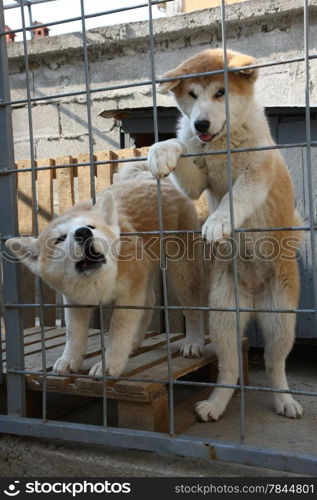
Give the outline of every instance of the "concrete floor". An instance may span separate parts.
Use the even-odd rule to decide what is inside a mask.
[[[307,396],[295,396],[304,409],[303,418],[294,420],[275,414],[272,403],[272,394],[264,392],[252,391],[247,391],[245,398],[246,417],[245,422],[245,444],[301,453],[308,453],[317,454],[317,397]],[[197,422],[186,431],[186,435],[212,438],[232,442],[239,442],[240,412],[240,393],[236,392],[222,418],[216,422]],[[311,391],[317,391],[317,347],[298,346],[290,356],[287,365],[287,371],[289,383],[292,389]],[[267,386],[267,381],[264,369],[263,354],[261,349],[250,351],[249,360],[249,367],[250,385]],[[60,418],[63,420],[101,424],[101,406],[100,402],[96,402]]]
[[[308,453],[317,454],[317,397],[307,396],[295,396],[304,409],[303,418],[294,420],[275,414],[272,404],[272,394],[254,391],[247,391],[245,399],[246,416],[245,421],[246,427],[245,444],[301,453]],[[297,347],[289,358],[287,365],[287,371],[290,387],[295,390],[317,391],[317,349],[313,347]],[[214,438],[234,442],[239,441],[240,403],[240,394],[236,393],[232,399],[223,418],[216,422],[204,423],[198,422],[189,429],[186,433],[187,435]],[[265,386],[267,382],[264,371],[263,356],[256,352],[250,354],[250,385]]]
[[[170,476],[174,477],[253,476],[294,476],[294,474],[273,470],[236,464],[213,462],[170,455],[159,455],[155,453],[130,450],[90,447],[79,444],[62,444],[42,442],[36,439],[11,436],[1,436],[0,441],[0,476],[7,476],[74,476],[129,476],[133,477]],[[298,398],[304,409],[303,419],[291,420],[277,415],[273,412],[270,393],[248,392],[246,396],[246,444],[292,452],[317,454],[317,397],[302,396]],[[316,361],[317,347],[298,347],[289,358],[287,368],[290,385],[293,389],[317,390],[317,365]],[[239,408],[240,396],[238,392],[233,398],[223,418],[217,422],[203,423],[197,422],[186,431],[186,435],[220,439],[224,441],[239,442]],[[101,406],[99,401],[95,401],[65,415],[60,420],[101,424]],[[258,351],[252,351],[250,357],[250,384],[266,385],[262,356]]]

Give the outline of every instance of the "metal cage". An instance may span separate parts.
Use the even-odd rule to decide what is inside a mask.
[[[236,257],[233,261],[233,272],[235,296],[235,307],[227,310],[235,312],[239,358],[240,383],[231,387],[240,389],[240,444],[189,436],[176,436],[174,430],[174,385],[184,385],[213,387],[217,384],[173,380],[171,366],[169,311],[185,307],[170,305],[168,300],[164,245],[161,245],[161,269],[163,289],[163,304],[154,307],[165,314],[169,376],[167,380],[152,380],[167,383],[169,388],[169,434],[109,427],[107,423],[106,398],[106,386],[104,382],[103,407],[103,426],[96,426],[48,420],[46,410],[46,364],[44,318],[44,310],[57,305],[45,303],[40,282],[38,282],[38,303],[24,304],[19,294],[19,269],[14,263],[3,260],[4,317],[7,334],[7,415],[0,415],[0,432],[22,435],[108,445],[233,462],[279,469],[298,473],[315,474],[317,469],[317,455],[299,454],[244,445],[245,419],[244,397],[246,391],[273,391],[268,387],[245,385],[243,378],[240,314],[244,309],[240,307]],[[37,171],[48,170],[50,166],[36,165],[33,143],[32,104],[66,96],[84,96],[86,101],[89,141],[89,162],[78,162],[77,167],[90,166],[90,196],[95,200],[94,167],[105,162],[97,162],[94,157],[91,115],[91,94],[146,84],[152,89],[154,136],[158,140],[158,125],[156,91],[156,84],[168,80],[157,78],[155,64],[155,38],[151,7],[163,1],[152,0],[129,7],[105,11],[94,14],[85,15],[84,0],[80,0],[81,16],[44,24],[48,26],[77,20],[82,22],[82,44],[84,60],[85,90],[32,97],[26,33],[32,29],[25,21],[25,6],[31,6],[31,1],[23,0],[19,1],[23,27],[11,33],[22,32],[23,38],[27,99],[11,100],[8,73],[8,62],[5,35],[3,2],[0,0],[0,59],[1,63],[0,82],[0,145],[1,155],[0,178],[0,196],[1,240],[2,246],[9,235],[18,235],[18,218],[15,191],[16,174],[20,171],[14,164],[11,106],[15,104],[27,104],[28,113],[31,168],[22,170],[32,172],[32,202],[36,206],[35,176]],[[136,83],[130,83],[100,88],[91,88],[85,23],[88,17],[98,16],[148,6],[149,47],[151,79]],[[315,232],[317,228],[313,203],[313,186],[311,150],[317,144],[311,139],[309,86],[310,70],[310,60],[317,57],[309,52],[309,0],[303,0],[304,15],[303,30],[305,49],[302,57],[275,62],[254,65],[255,68],[302,61],[305,67],[306,141],[298,143],[245,149],[231,149],[230,144],[230,126],[228,127],[227,146],[225,150],[205,154],[227,154],[231,222],[234,227],[231,163],[231,155],[246,151],[300,147],[306,147],[306,162],[309,198],[310,218],[304,226],[293,228],[268,228],[271,230],[304,230],[310,234],[312,259],[316,264],[316,247]],[[22,310],[30,307],[37,308],[41,330],[43,390],[42,419],[34,419],[25,417],[25,375],[35,373],[24,369]],[[305,309],[266,311],[280,313],[292,312],[300,314],[314,313],[317,320],[317,269],[315,265],[313,276],[315,295],[313,308]],[[157,232],[162,239],[167,232],[163,227],[160,183],[158,179],[157,184],[159,228]],[[226,55],[226,15],[225,0],[221,0],[222,46]],[[103,310],[115,307],[100,305],[100,339],[103,353]],[[133,162],[146,159],[141,157],[107,161],[109,167],[117,162]],[[275,391],[295,394],[317,396],[317,392],[301,390],[291,391]],[[229,71],[238,71],[227,68],[223,71],[204,73],[208,74],[223,73],[227,89]],[[228,123],[229,99],[226,91],[225,96],[226,118]],[[38,235],[38,222],[36,216],[34,221],[35,235]],[[249,230],[245,228],[235,228],[234,234]],[[65,164],[54,168],[71,168],[73,164]],[[60,308],[77,307],[73,305],[58,304]],[[207,307],[196,307],[206,312],[214,309]],[[105,375],[99,378],[104,381],[114,378]],[[140,377],[130,377],[129,380],[142,381]],[[263,231],[267,228],[252,228],[252,231]],[[195,74],[177,78],[191,78]],[[33,0],[43,2],[48,0]]]

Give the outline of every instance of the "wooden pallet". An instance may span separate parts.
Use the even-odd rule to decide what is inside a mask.
[[[153,382],[152,378],[163,381],[168,380],[168,360],[165,334],[148,333],[141,347],[132,353],[123,376],[142,378],[142,382],[129,380],[108,381],[106,388],[107,402],[115,402],[116,420],[111,423],[120,427],[164,432],[168,432],[168,384],[163,382]],[[54,376],[50,374],[55,361],[63,352],[65,341],[65,328],[45,327],[46,382],[47,392],[52,393],[93,398],[103,398],[104,388],[102,381],[76,375]],[[173,380],[190,378],[196,381],[216,381],[217,361],[211,345],[206,345],[206,353],[200,358],[192,359],[180,357],[179,350],[184,334],[179,333],[171,335],[172,375]],[[196,402],[209,395],[210,389],[186,391],[185,386],[175,386],[174,392],[175,400],[175,424],[176,432],[181,432],[194,423],[195,417],[193,409]],[[39,326],[25,330],[24,337],[25,369],[43,373],[41,347],[41,335]],[[90,368],[100,360],[100,331],[92,329],[89,332],[88,352],[80,374],[88,374]],[[31,399],[29,406],[36,400],[37,396],[43,389],[43,374],[26,374],[26,384],[28,399]],[[247,357],[248,343],[246,338],[243,343],[244,359],[244,378],[248,383],[248,361]],[[3,365],[5,374],[6,362],[5,343],[3,340]]]

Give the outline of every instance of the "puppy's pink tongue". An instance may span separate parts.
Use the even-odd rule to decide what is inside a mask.
[[[200,134],[199,137],[202,141],[206,141],[206,142],[211,140],[213,137],[213,135],[209,134]]]

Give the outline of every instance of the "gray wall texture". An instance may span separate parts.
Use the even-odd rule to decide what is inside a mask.
[[[261,62],[281,61],[303,56],[304,39],[303,32],[303,0],[250,0],[239,4],[228,5],[226,9],[228,47],[254,55]],[[150,78],[149,39],[147,21],[96,28],[87,33],[92,88],[107,87],[130,82],[136,83]],[[32,97],[84,90],[84,74],[82,40],[81,32],[31,41],[28,45]],[[88,141],[87,118],[84,96],[56,98],[51,101],[42,101],[33,106],[34,142],[35,154],[38,158],[88,152]],[[160,75],[186,58],[206,48],[221,46],[221,13],[219,7],[185,14],[154,20],[156,74]],[[97,114],[103,110],[153,106],[150,85],[124,89],[92,93],[92,114],[94,147],[95,151],[119,147],[118,127],[114,119],[101,117]],[[304,64],[299,62],[263,68],[257,86],[258,99],[266,106],[304,105]],[[25,67],[22,42],[8,45],[10,64],[11,94],[13,99],[26,99]],[[29,158],[28,125],[26,105],[14,105],[13,115],[16,159]],[[310,41],[311,53],[317,53],[317,0],[310,0]],[[317,59],[311,62],[311,77],[310,88],[312,101],[317,101]],[[158,104],[162,106],[173,106],[172,97],[159,95]]]

